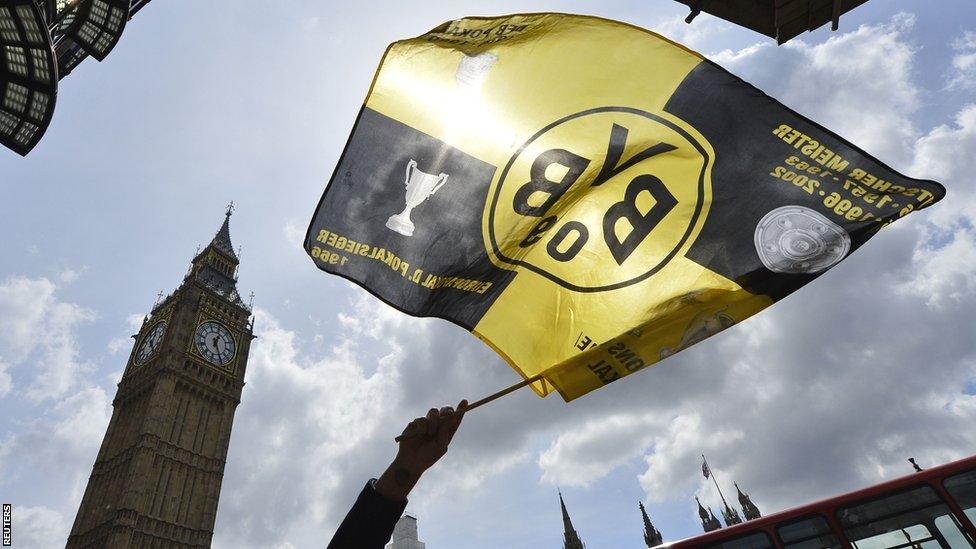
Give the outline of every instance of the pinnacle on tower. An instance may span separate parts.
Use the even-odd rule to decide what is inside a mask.
[[[639,501],[639,508],[642,515],[644,526],[644,538],[648,548],[652,548],[662,544],[664,542],[660,531],[655,528],[651,522],[642,502]]]
[[[703,525],[707,522],[709,518],[708,513],[702,505],[700,501],[697,496],[695,497],[698,507],[698,512]]]
[[[234,261],[238,261],[238,257],[234,250],[229,231],[229,219],[233,213],[234,209],[234,204],[232,200],[228,206],[225,213],[225,218],[222,225],[216,234],[210,245],[214,247],[230,256]]]
[[[723,517],[727,526],[731,526],[736,524],[740,524],[742,520],[737,511],[726,503],[723,513]]]
[[[709,520],[709,524],[706,531],[710,531],[715,530],[722,528],[722,526],[718,519],[715,516],[710,507],[709,507],[708,511],[710,516]]]
[[[189,275],[195,278],[217,293],[228,298],[231,302],[245,309],[250,310],[238,294],[236,286],[237,280],[237,268],[240,263],[239,256],[235,253],[229,230],[229,220],[234,211],[234,205],[231,201],[226,210],[223,222],[210,243],[197,253],[192,262]]]
[[[712,512],[710,508],[706,511],[697,496],[695,498],[698,505],[699,516],[701,518],[703,530],[708,532],[722,528],[721,524]]]
[[[738,493],[738,499],[746,521],[756,519],[762,516],[757,506],[752,502],[750,497],[747,494],[743,493],[736,483],[734,483]]]
[[[580,539],[578,534],[573,527],[569,515],[560,492],[558,491],[564,526],[564,549],[585,549],[585,546]]]

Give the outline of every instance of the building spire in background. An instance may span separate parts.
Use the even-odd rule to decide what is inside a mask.
[[[642,502],[639,502],[639,508],[642,515],[644,526],[644,539],[648,548],[652,548],[662,544],[663,540],[661,533],[652,524]]]
[[[698,505],[698,510],[704,532],[709,532],[721,528],[721,524],[711,511],[710,507],[707,512],[696,495],[695,499]]]
[[[709,522],[709,526],[710,530],[706,530],[709,531],[714,530],[722,528],[721,524],[712,511],[710,506],[708,510],[710,517]]]
[[[562,497],[561,492],[557,490],[559,497],[564,525],[564,549],[584,549],[585,546],[579,537],[573,526]]]
[[[225,218],[220,228],[216,234],[210,245],[227,254],[235,261],[239,261],[238,255],[235,253],[233,245],[231,241],[229,230],[229,219],[234,211],[234,204],[232,200],[228,206],[225,213]]]
[[[752,502],[750,497],[747,494],[743,493],[736,483],[734,483],[738,494],[738,499],[744,516],[747,521],[756,519],[762,516],[757,506]]]

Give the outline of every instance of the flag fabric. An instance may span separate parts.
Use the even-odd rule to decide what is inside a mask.
[[[310,223],[304,246],[319,268],[354,281],[391,306],[412,315],[444,318],[469,330],[500,354],[522,377],[545,376],[532,387],[542,396],[555,389],[568,401],[664,359],[755,314],[819,276],[861,246],[884,225],[941,199],[946,191],[938,183],[905,177],[829,130],[787,108],[700,55],[651,32],[626,24],[593,17],[555,13],[452,20],[419,37],[394,43],[387,49],[339,162]]]
[[[710,477],[711,473],[706,461],[703,460],[702,467],[702,471],[704,478],[708,479]]]

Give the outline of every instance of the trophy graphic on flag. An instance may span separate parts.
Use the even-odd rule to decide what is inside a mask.
[[[415,226],[410,217],[411,211],[431,196],[445,184],[449,176],[444,173],[437,175],[426,173],[417,168],[417,162],[412,159],[407,163],[405,185],[406,189],[405,202],[405,207],[403,211],[390,217],[386,223],[386,227],[398,233],[408,237],[413,235]]]

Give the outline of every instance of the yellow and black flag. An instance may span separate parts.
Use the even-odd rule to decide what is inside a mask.
[[[555,388],[567,401],[659,361],[749,317],[807,283],[849,255],[886,224],[941,199],[946,191],[937,183],[906,178],[832,132],[794,112],[698,54],[647,30],[599,18],[556,13],[453,20],[419,37],[391,44],[384,56],[355,127],[309,227],[304,246],[320,269],[351,279],[397,309],[413,315],[445,318],[475,333],[524,377],[544,375],[533,387],[542,396]]]

